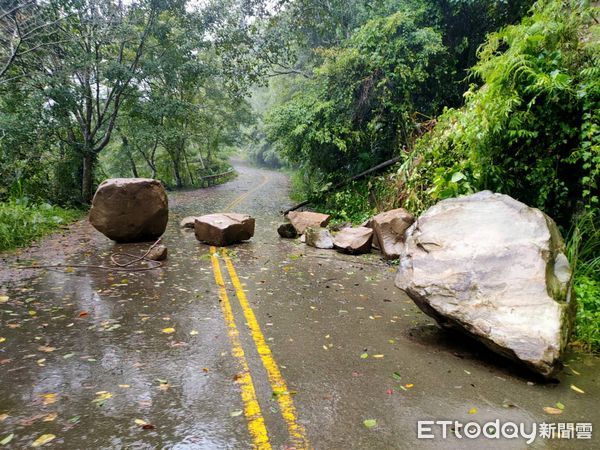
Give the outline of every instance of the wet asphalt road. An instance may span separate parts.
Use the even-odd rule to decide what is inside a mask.
[[[236,163],[239,177],[223,186],[170,194],[171,220],[163,241],[169,248],[169,259],[161,269],[143,272],[121,272],[93,269],[13,270],[14,265],[31,263],[108,264],[110,254],[117,251],[141,254],[148,245],[115,245],[83,221],[31,248],[4,256],[0,262],[0,318],[0,440],[14,434],[6,448],[26,448],[45,433],[56,437],[43,447],[67,449],[245,449],[249,448],[388,449],[437,448],[527,448],[525,440],[471,440],[458,438],[417,440],[417,420],[507,421],[532,423],[587,422],[599,427],[600,359],[572,352],[558,382],[545,383],[465,339],[438,329],[393,283],[395,268],[384,263],[377,254],[355,257],[309,248],[294,240],[281,240],[275,230],[281,219],[279,211],[289,205],[286,175]],[[257,235],[249,242],[221,251],[197,242],[192,232],[178,229],[181,217],[223,211],[249,213],[257,218]],[[600,428],[591,441],[570,439],[536,440],[532,448],[598,448]],[[559,402],[565,407],[561,415],[548,415],[543,409]],[[584,391],[583,395],[572,390],[572,383]],[[372,428],[365,426],[364,420],[377,422]]]

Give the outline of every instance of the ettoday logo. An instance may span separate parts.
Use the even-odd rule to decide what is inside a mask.
[[[458,439],[476,439],[482,437],[489,439],[523,439],[528,444],[533,443],[537,438],[546,439],[592,439],[592,423],[529,423],[501,422],[499,418],[482,424],[473,421],[465,423],[454,420],[427,420],[417,422],[417,439],[446,439],[451,436]]]

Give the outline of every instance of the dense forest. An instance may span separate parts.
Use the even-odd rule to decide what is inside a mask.
[[[333,213],[338,221],[360,222],[376,211],[401,205],[416,214],[440,200],[485,189],[505,193],[551,215],[569,238],[569,252],[576,269],[576,291],[583,305],[579,335],[590,347],[600,348],[596,324],[600,321],[600,231],[598,225],[600,162],[600,47],[597,4],[573,0],[327,0],[219,0],[199,1],[173,0],[6,0],[0,10],[0,249],[24,244],[37,235],[75,217],[88,205],[98,182],[107,177],[153,177],[172,189],[197,186],[201,176],[228,170],[228,154],[245,151],[255,163],[292,171],[293,198],[311,200],[316,209]],[[394,156],[401,160],[388,171],[328,193],[329,187]]]

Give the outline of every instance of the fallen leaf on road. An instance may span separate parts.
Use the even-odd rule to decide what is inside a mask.
[[[384,358],[384,355],[382,354],[377,354],[373,355],[373,358]]]
[[[414,385],[413,383],[409,383],[404,385],[405,388],[409,389],[415,386]]]
[[[49,405],[55,403],[57,399],[57,394],[53,393],[42,394],[43,400],[43,404],[45,405]]]
[[[41,346],[37,348],[39,349],[38,350],[46,353],[50,353],[55,351],[56,349],[55,347],[47,346]]]
[[[78,315],[79,318],[84,318],[90,315],[89,314],[87,311],[81,311]]]
[[[4,337],[0,337],[0,343],[2,343],[6,341],[6,338]]]
[[[146,424],[142,426],[142,429],[146,430],[150,430],[155,428],[155,426],[151,424]]]
[[[141,419],[135,419],[134,421],[136,425],[142,426],[147,424],[147,422]]]
[[[123,388],[130,388],[130,385],[128,384],[119,384],[118,387]]]
[[[564,410],[565,409],[565,405],[560,402],[557,402],[555,406],[557,406],[555,407],[561,410]]]
[[[58,416],[59,415],[55,412],[53,413],[51,413],[45,416],[43,419],[44,422],[50,422],[55,420]]]
[[[570,385],[571,389],[578,393],[583,394],[586,392],[584,391],[578,387],[572,384]]]
[[[166,328],[165,328],[161,330],[162,332],[166,334],[170,334],[175,332],[175,329],[170,327]]]
[[[9,297],[5,295],[1,295],[0,298],[0,303],[4,303],[8,301],[9,299]]]
[[[477,413],[478,412],[477,408],[471,408],[468,412],[468,414],[472,415]]]
[[[8,414],[4,413],[2,414],[0,414],[0,422],[2,422],[8,418],[9,416]]]
[[[364,352],[366,353],[362,353],[360,356],[361,359],[367,359],[369,357],[368,353]]]
[[[235,410],[237,411],[232,411],[230,414],[231,417],[236,417],[240,416],[243,412],[242,410]]]
[[[548,407],[548,406],[543,408],[544,412],[548,413],[546,414],[557,415],[562,414],[563,411],[560,409],[552,407]]]
[[[102,406],[108,399],[112,398],[112,394],[108,392],[104,391],[98,391],[100,392],[96,392],[96,396],[97,396],[92,402],[97,404],[98,406]]]
[[[367,419],[363,421],[364,426],[369,429],[377,426],[377,421],[374,419]]]
[[[193,330],[188,333],[192,336],[198,335],[198,331],[194,330]]]
[[[6,445],[11,442],[14,436],[14,433],[11,433],[5,437],[0,441],[0,445]]]
[[[39,447],[45,444],[50,442],[56,438],[56,436],[52,434],[43,434],[34,441],[31,446],[34,447]]]

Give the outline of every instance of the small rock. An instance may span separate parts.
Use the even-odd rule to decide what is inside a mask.
[[[372,244],[373,230],[365,227],[358,227],[356,228],[345,228],[340,231],[334,236],[333,241],[334,246],[338,251],[351,254],[361,254],[370,252]]]
[[[199,217],[195,216],[190,216],[183,218],[180,222],[180,228],[186,228],[193,229],[195,225],[195,220]]]
[[[291,223],[287,222],[280,225],[277,230],[280,237],[285,238],[292,239],[298,237],[298,233],[294,226]]]
[[[306,234],[302,234],[300,237],[299,241],[302,243],[306,243]]]
[[[224,246],[250,239],[254,235],[255,225],[255,219],[248,215],[231,213],[218,213],[202,216],[196,218],[194,228],[197,239],[210,245],[219,246]]]
[[[330,219],[330,215],[305,211],[290,211],[287,216],[290,221],[298,233],[299,234],[303,234],[307,228],[311,227],[314,228],[326,227]]]
[[[100,184],[94,196],[89,217],[90,223],[99,231],[109,238],[117,242],[135,242],[155,240],[163,234],[166,228],[168,220],[168,199],[164,188],[157,180],[142,178],[115,178],[106,180]]]
[[[333,239],[328,229],[322,228],[312,228],[310,227],[305,230],[306,244],[313,247],[323,249],[332,249],[334,246]]]
[[[162,261],[167,259],[167,255],[168,251],[167,247],[164,245],[160,244],[151,249],[147,256],[145,257],[147,258],[154,261]]]
[[[404,235],[406,231],[415,221],[414,216],[402,208],[400,208],[380,213],[372,218],[372,225],[377,243],[385,259],[397,259],[402,251],[404,240]]]

